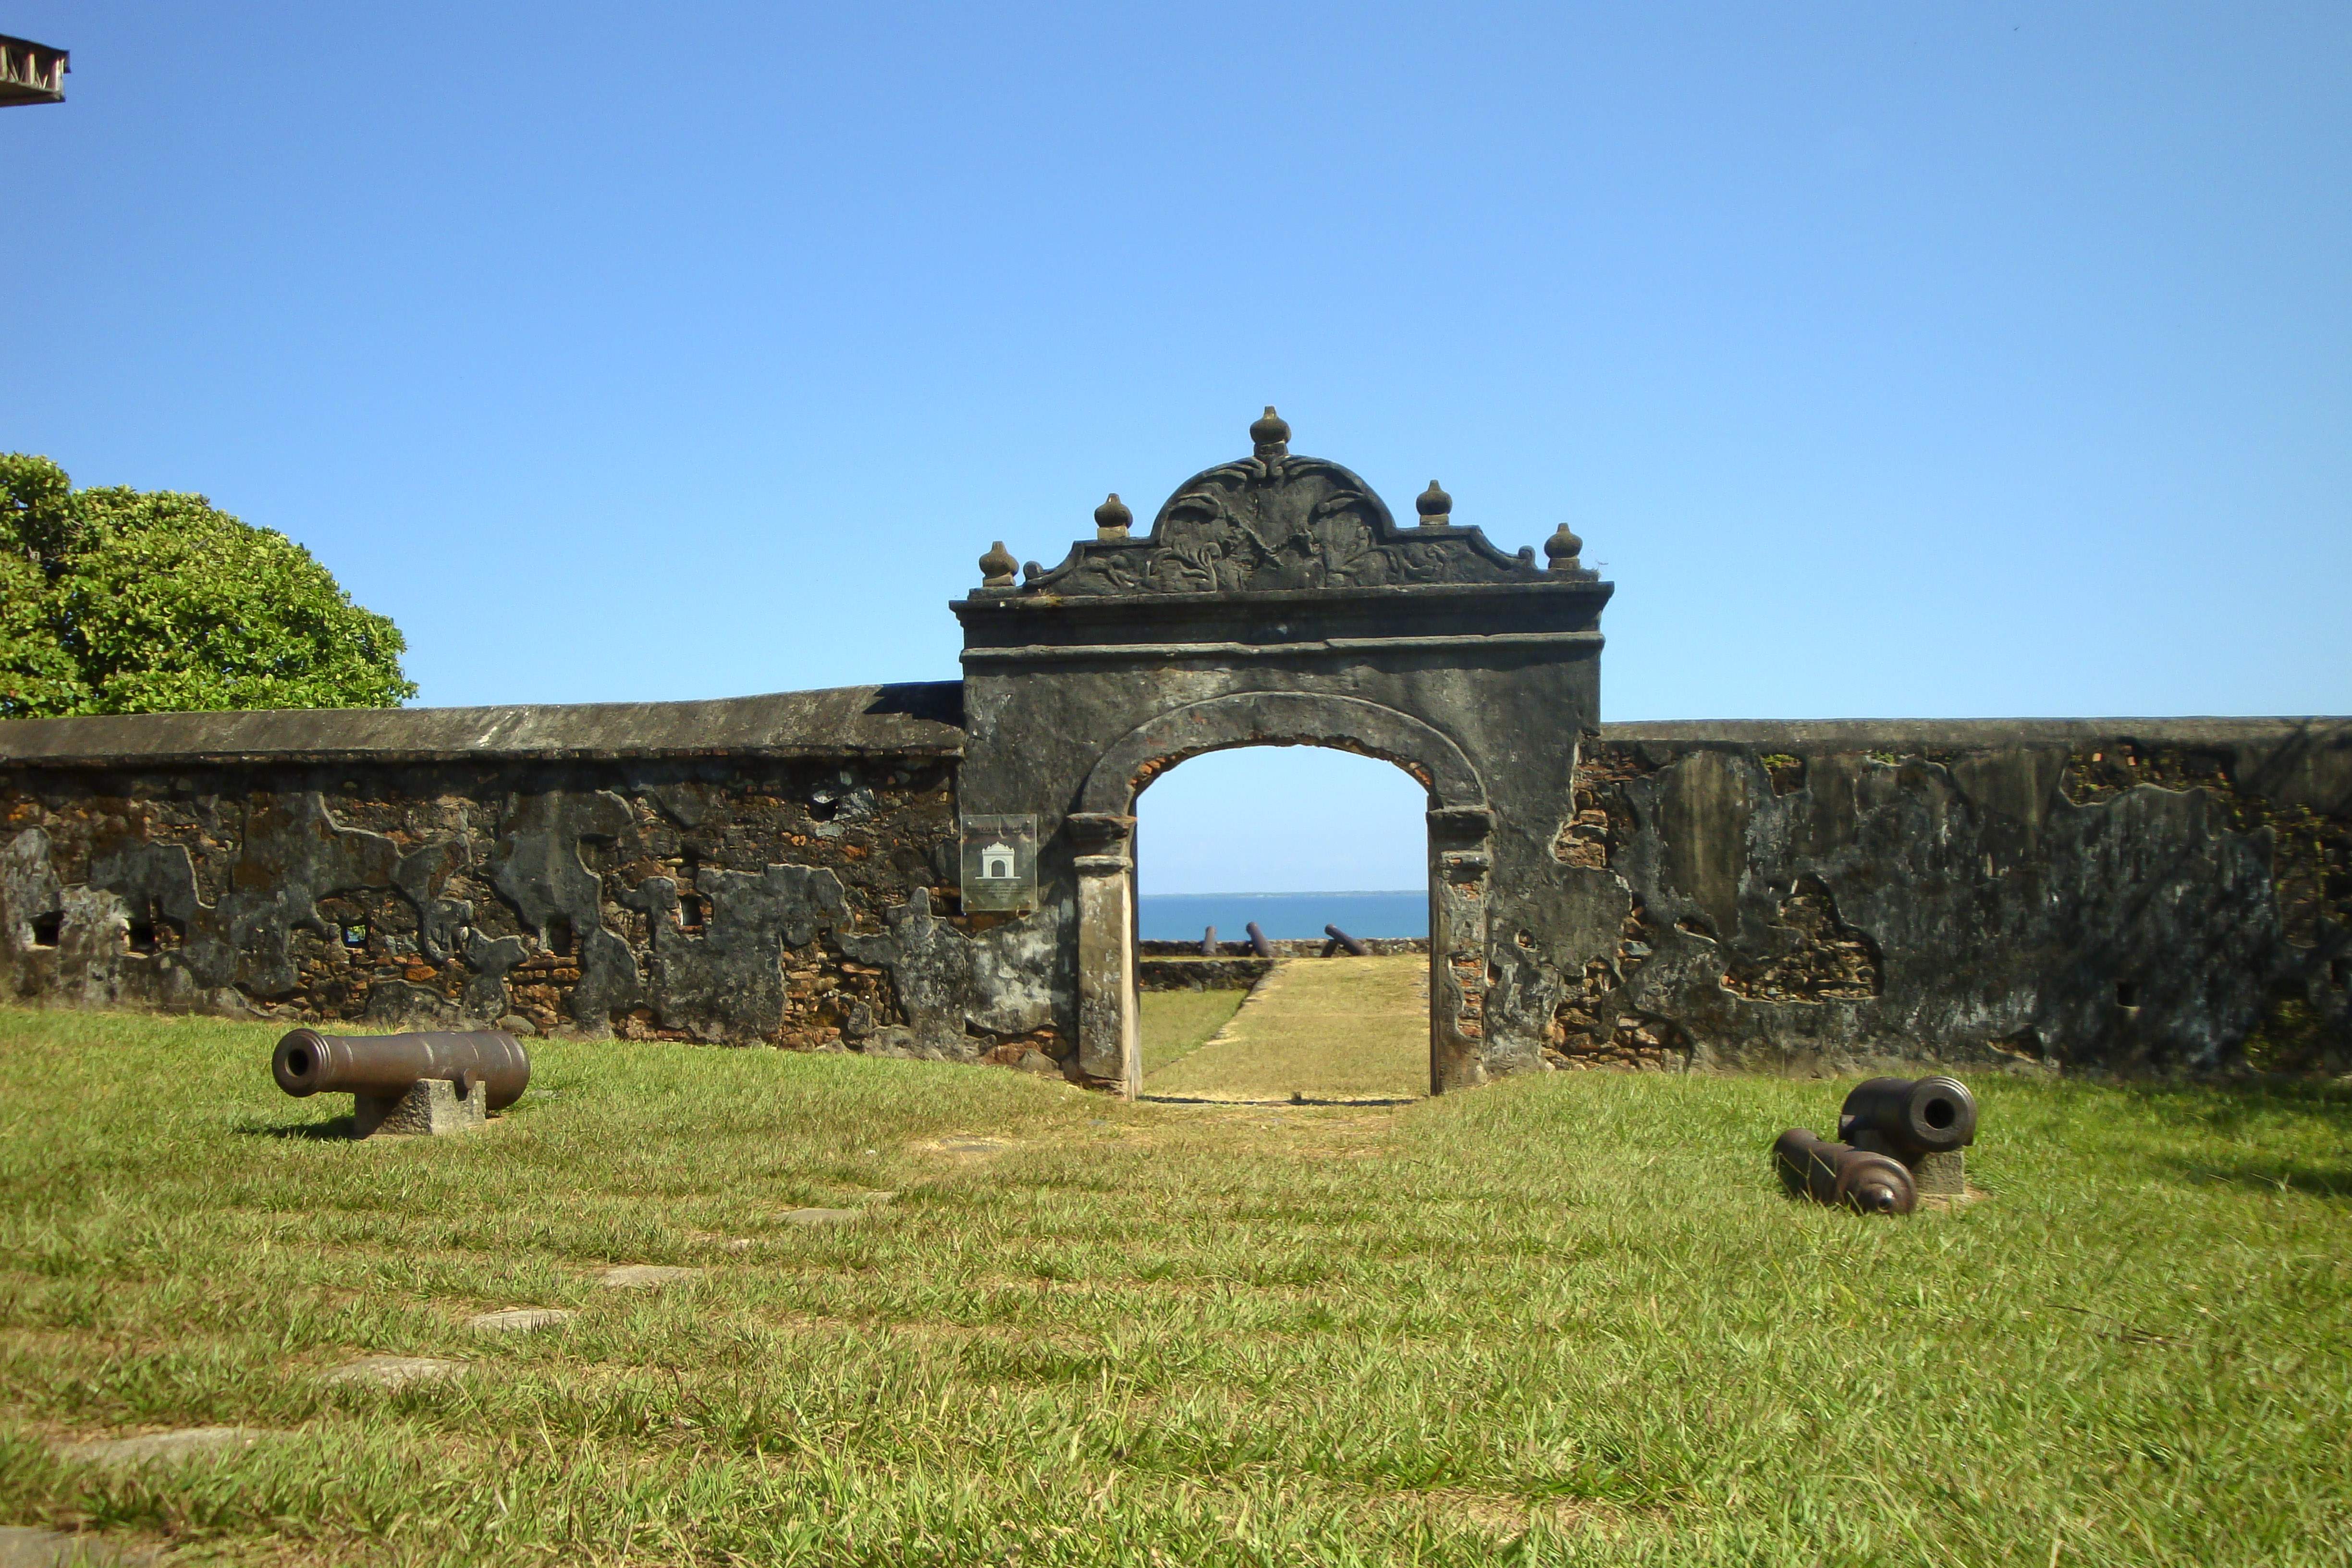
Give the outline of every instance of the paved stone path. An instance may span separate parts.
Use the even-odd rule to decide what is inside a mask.
[[[227,1426],[215,1426],[175,1430],[126,1438],[93,1440],[60,1445],[55,1450],[62,1459],[119,1468],[151,1463],[170,1463],[243,1450],[268,1437],[282,1435],[266,1430]]]
[[[982,1136],[956,1135],[940,1139],[928,1146],[929,1150],[952,1155],[970,1156],[984,1156],[997,1154],[1013,1146],[1010,1140]]]
[[[68,1533],[30,1527],[0,1527],[0,1568],[129,1568],[158,1563],[162,1554],[157,1548],[114,1543],[96,1535]]]
[[[527,1332],[560,1326],[577,1315],[572,1310],[547,1308],[513,1308],[485,1312],[470,1318],[467,1325],[470,1330],[488,1332]]]
[[[389,1390],[453,1377],[467,1370],[467,1363],[442,1358],[370,1355],[344,1363],[328,1373],[324,1381],[333,1384],[359,1384]]]
[[[703,1271],[696,1268],[647,1265],[620,1265],[605,1268],[599,1276],[598,1282],[604,1287],[619,1289],[657,1289],[667,1285],[698,1278]]]

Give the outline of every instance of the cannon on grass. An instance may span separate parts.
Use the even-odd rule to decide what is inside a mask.
[[[1333,956],[1336,952],[1343,949],[1352,956],[1368,956],[1370,951],[1366,943],[1344,931],[1334,923],[1328,923],[1325,929],[1328,940],[1321,954],[1326,958]]]
[[[1275,950],[1258,922],[1251,921],[1246,924],[1245,931],[1254,955],[1262,958],[1272,958],[1276,956]]]
[[[1916,1207],[1917,1193],[1907,1168],[1889,1155],[1822,1140],[1806,1128],[1791,1128],[1780,1134],[1773,1147],[1774,1166],[1785,1187],[1794,1195],[1810,1197],[1816,1202],[1873,1214],[1906,1215]]]
[[[1846,1097],[1838,1121],[1838,1138],[1855,1148],[1891,1156],[1905,1164],[1920,1193],[1958,1197],[1965,1194],[1965,1147],[1974,1142],[1979,1110],[1970,1090],[1958,1079],[1942,1075],[1916,1079],[1876,1078],[1857,1085]]]
[[[375,1036],[331,1036],[299,1027],[282,1037],[272,1055],[272,1075],[284,1092],[300,1098],[321,1092],[348,1092],[354,1095],[353,1136],[364,1138],[377,1132],[429,1134],[467,1131],[482,1126],[488,1111],[505,1109],[521,1097],[530,1080],[530,1058],[514,1036],[503,1031],[438,1031]]]

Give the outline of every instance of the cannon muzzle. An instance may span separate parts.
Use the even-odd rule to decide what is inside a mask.
[[[440,1031],[373,1036],[328,1036],[306,1027],[286,1034],[273,1052],[272,1073],[281,1089],[299,1098],[320,1092],[348,1092],[362,1096],[399,1096],[417,1082],[433,1079],[479,1085],[487,1091],[486,1108],[499,1110],[521,1098],[531,1071],[528,1056],[514,1036],[503,1031]]]
[[[1205,928],[1200,950],[1203,957],[1218,957],[1217,930],[1215,926],[1210,925]]]
[[[1773,1147],[1774,1165],[1785,1187],[1794,1195],[1808,1196],[1817,1202],[1868,1213],[1904,1215],[1914,1211],[1918,1198],[1910,1173],[1892,1156],[1822,1141],[1806,1128],[1790,1128],[1777,1139]]]
[[[1254,955],[1262,958],[1271,958],[1275,956],[1275,952],[1270,942],[1265,936],[1259,923],[1252,921],[1244,927]]]
[[[1857,1085],[1845,1099],[1838,1122],[1838,1138],[1858,1148],[1892,1154],[1913,1165],[1925,1155],[1958,1150],[1974,1142],[1979,1111],[1971,1092],[1953,1077],[1933,1076],[1914,1079],[1878,1077]]]

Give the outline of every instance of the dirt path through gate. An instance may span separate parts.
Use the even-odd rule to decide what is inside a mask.
[[[1428,1092],[1428,957],[1403,954],[1380,957],[1283,960],[1255,988],[1231,1020],[1204,1045],[1145,1078],[1145,1095],[1236,1100],[1408,1098]]]

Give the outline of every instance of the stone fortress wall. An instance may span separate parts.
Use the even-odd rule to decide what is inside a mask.
[[[1290,426],[1271,408],[1249,426],[1251,455],[1202,470],[1172,492],[1146,531],[1114,493],[1059,566],[1022,565],[998,543],[961,600],[963,680],[699,702],[532,708],[160,715],[0,722],[0,994],[26,1002],[184,1008],[316,1023],[465,1024],[992,1061],[1130,1093],[1140,1086],[1133,816],[1138,793],[1191,755],[1249,744],[1326,744],[1396,763],[1428,791],[1432,1090],[1542,1068],[1845,1070],[1895,1061],[2066,1069],[2346,1071],[2352,1051],[2352,720],[1601,724],[1601,617],[1612,595],[1565,523],[1537,547],[1502,548],[1433,481],[1402,523],[1355,472],[1290,450]],[[962,823],[1025,821],[1034,889],[987,914],[961,909]]]
[[[23,721],[0,727],[0,994],[18,1002],[136,1006],[375,1027],[500,1025],[524,1031],[748,1043],[1045,1065],[1067,1047],[1027,1016],[1009,1026],[971,1000],[971,942],[932,912],[953,910],[958,688],[954,684],[803,693],[726,702],[523,709],[184,715]]]
[[[2204,720],[1606,724],[1580,753],[1573,813],[1554,852],[1614,884],[1621,935],[1557,1008],[1555,1050],[1561,1064],[1717,1067],[1802,1072],[1847,1069],[1878,1059],[2053,1068],[2331,1071],[2352,1069],[2352,721]]]
[[[0,725],[0,994],[18,1003],[147,1007],[367,1026],[474,1025],[993,1062],[1076,1076],[1073,1021],[1009,917],[960,915],[955,853],[961,688],[944,682],[699,703],[33,721]],[[1607,892],[1619,935],[1552,1002],[1541,1055],[1549,1067],[1840,1071],[1886,1059],[2125,1070],[2352,1068],[2352,721],[2206,721],[1611,724],[1581,738],[1571,812],[1552,841],[1562,871]],[[1519,960],[1534,939],[1497,931],[1494,947]],[[1514,1006],[1506,961],[1489,1009]]]

